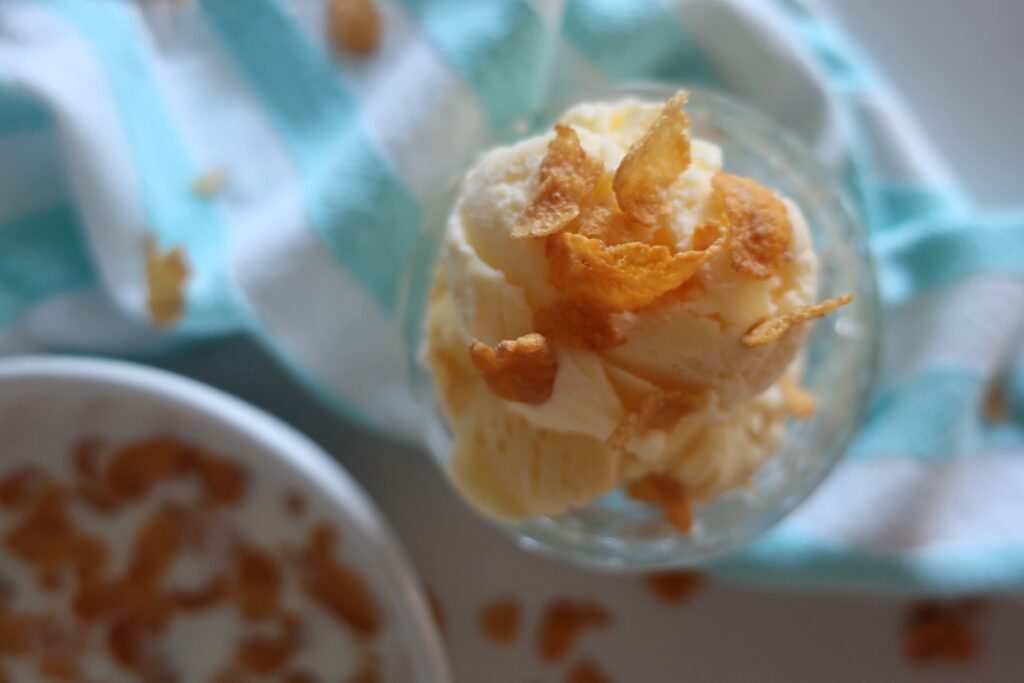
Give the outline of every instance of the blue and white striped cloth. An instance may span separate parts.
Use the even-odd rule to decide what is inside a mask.
[[[844,173],[873,232],[887,313],[882,387],[854,451],[813,499],[762,541],[718,567],[723,574],[798,584],[906,590],[978,590],[1024,583],[1024,210],[985,215],[972,207],[882,81],[832,25],[794,0],[377,0],[385,26],[381,49],[366,61],[339,56],[326,44],[325,0],[0,0],[0,353],[70,350],[135,355],[230,331],[249,330],[352,414],[402,434],[415,430],[403,380],[397,307],[398,282],[433,192],[492,132],[557,93],[620,78],[659,78],[729,89],[805,138],[825,163]],[[173,332],[155,330],[147,321],[143,246],[149,233],[164,247],[182,246],[192,268],[185,315]],[[228,173],[224,192],[204,200],[189,189],[197,177],[221,168]],[[1000,386],[1006,417],[993,423],[981,407],[991,386]]]

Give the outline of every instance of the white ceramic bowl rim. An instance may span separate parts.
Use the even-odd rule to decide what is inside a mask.
[[[24,356],[0,360],[0,391],[6,385],[30,383],[34,388],[60,391],[61,387],[75,385],[93,387],[176,408],[185,414],[212,418],[243,438],[257,442],[324,496],[335,515],[344,516],[358,533],[369,558],[376,560],[374,583],[385,587],[387,594],[378,596],[390,602],[398,622],[397,631],[407,646],[412,666],[426,683],[447,683],[451,680],[443,648],[411,564],[401,549],[396,537],[367,495],[342,467],[309,439],[277,418],[221,391],[196,381],[169,372],[122,361],[72,357]]]

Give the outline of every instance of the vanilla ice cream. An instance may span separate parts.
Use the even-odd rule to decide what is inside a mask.
[[[602,201],[634,232],[614,238],[661,245],[657,257],[670,253],[696,257],[697,271],[682,284],[631,310],[583,306],[615,341],[588,348],[551,339],[544,359],[552,367],[553,383],[543,401],[509,399],[468,352],[471,343],[491,347],[538,332],[538,314],[566,299],[568,288],[552,273],[552,241],[562,232],[580,231],[580,220],[551,228],[552,236],[524,237],[515,230],[543,188],[542,167],[556,133],[548,133],[488,152],[466,175],[448,224],[441,262],[429,300],[424,356],[437,384],[439,400],[455,441],[449,471],[460,491],[483,512],[505,520],[560,513],[652,473],[677,479],[692,502],[702,502],[743,484],[780,443],[788,410],[782,378],[795,385],[798,357],[810,326],[796,323],[768,343],[748,344],[743,338],[753,327],[815,303],[816,260],[805,220],[796,204],[765,192],[788,227],[784,251],[769,272],[753,274],[736,263],[743,228],[754,249],[761,248],[765,224],[755,202],[736,211],[712,182],[722,169],[722,150],[707,141],[687,139],[689,163],[658,192],[655,219],[634,220],[606,196]],[[576,215],[571,199],[583,177],[592,198],[610,180],[631,148],[659,120],[662,104],[626,100],[576,106],[559,119],[576,137],[587,161],[599,170],[570,180],[565,191],[553,193],[558,212]],[[672,419],[648,420],[644,429],[624,430],[655,396],[666,397],[659,405],[686,404]],[[713,248],[698,245],[709,226],[725,231]],[[609,261],[614,268],[632,258],[629,245]],[[645,268],[653,252],[639,252],[634,262]],[[593,248],[609,247],[614,239],[598,235]],[[738,185],[741,201],[747,201],[746,186]]]

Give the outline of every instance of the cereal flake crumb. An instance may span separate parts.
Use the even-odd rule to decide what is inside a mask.
[[[650,431],[671,431],[686,416],[701,410],[707,404],[707,395],[705,391],[691,390],[655,391],[643,397],[636,408],[628,412],[609,438],[608,445],[618,450],[627,448],[629,441]]]
[[[644,577],[644,582],[649,591],[664,603],[675,604],[683,602],[703,585],[703,576],[697,572],[685,570],[671,570],[651,573]]]
[[[160,250],[155,237],[148,236],[145,243],[145,270],[148,289],[147,305],[153,322],[159,326],[169,326],[179,319],[185,310],[185,288],[190,272],[185,253],[180,246],[165,252]]]
[[[787,210],[782,201],[772,191],[750,178],[719,172],[712,177],[712,186],[729,227],[729,248],[732,267],[737,272],[759,279],[765,279],[772,276],[789,254],[792,232]]]
[[[923,664],[945,661],[964,664],[975,659],[979,648],[978,639],[974,629],[974,623],[982,604],[976,598],[949,603],[923,601],[910,606],[904,625],[903,643],[906,656],[913,662]]]
[[[651,473],[641,478],[630,482],[627,486],[627,494],[632,498],[660,506],[667,521],[681,533],[685,534],[691,531],[693,520],[692,506],[687,493],[685,485],[673,476],[662,473]]]
[[[773,317],[754,325],[742,338],[743,343],[749,347],[757,347],[766,345],[779,340],[786,334],[791,327],[822,317],[849,303],[855,298],[851,295],[844,295],[820,303],[803,306],[791,312]]]
[[[374,0],[330,0],[328,7],[328,28],[330,38],[335,48],[352,56],[363,58],[373,55],[379,47],[382,35],[382,24],[380,15]]]
[[[229,178],[227,170],[222,168],[214,168],[195,178],[190,187],[192,193],[203,198],[211,198],[221,193],[226,186]]]
[[[553,393],[558,367],[557,358],[542,334],[532,333],[513,340],[502,341],[494,348],[474,339],[469,346],[470,357],[493,393],[506,400],[531,404],[539,404],[548,400]]]
[[[670,210],[670,205],[663,200],[663,194],[690,165],[690,141],[688,136],[689,120],[684,109],[689,94],[684,91],[678,91],[664,106],[659,117],[646,133],[629,150],[616,171],[614,181],[614,191],[620,207],[627,213],[646,224],[654,223]]]
[[[603,606],[593,601],[579,601],[568,599],[560,599],[552,602],[545,609],[542,615],[539,636],[539,650],[542,659],[547,662],[559,661],[566,656],[582,633],[591,628],[605,629],[611,622],[611,616]]]
[[[286,511],[290,516],[300,518],[305,515],[307,508],[307,501],[305,497],[300,491],[294,490],[289,490],[284,494],[283,504]]]
[[[552,234],[562,229],[580,213],[580,206],[605,169],[600,162],[589,157],[580,145],[577,134],[572,127],[562,124],[555,124],[555,136],[550,143],[539,170],[540,186],[537,194],[518,221],[512,232],[513,237],[540,237]]]
[[[634,311],[652,302],[663,294],[678,288],[697,273],[703,265],[720,251],[725,241],[723,236],[706,249],[677,252],[666,246],[632,242],[610,246],[600,240],[569,232],[562,232],[547,238],[546,251],[549,267],[549,279],[557,291],[568,300],[597,309],[615,312]]]
[[[611,679],[607,675],[593,660],[585,659],[575,664],[566,672],[565,683],[611,683]]]
[[[584,305],[566,301],[559,301],[537,310],[534,316],[534,324],[539,333],[554,342],[570,348],[579,348],[595,351],[610,349],[625,343],[625,335],[616,327],[614,314]]]
[[[501,598],[488,603],[481,608],[479,615],[479,625],[482,632],[493,644],[506,645],[514,642],[518,636],[522,612],[521,604],[514,598]]]

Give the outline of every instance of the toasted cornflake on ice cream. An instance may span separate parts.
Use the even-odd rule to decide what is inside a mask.
[[[808,417],[814,408],[813,396],[798,386],[800,354],[811,321],[850,301],[850,296],[816,303],[816,258],[800,208],[753,180],[723,172],[720,148],[690,136],[682,91],[663,106],[635,100],[581,105],[568,111],[550,133],[488,152],[467,175],[447,227],[444,251],[428,304],[425,353],[454,442],[449,473],[468,500],[490,516],[512,520],[560,513],[621,487],[633,497],[660,505],[669,521],[683,532],[690,528],[691,506],[743,485],[782,440],[786,416]]]

